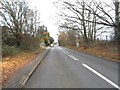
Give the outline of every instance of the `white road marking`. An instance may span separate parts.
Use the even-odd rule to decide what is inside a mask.
[[[69,52],[66,52],[66,54],[69,54]]]
[[[64,55],[65,54],[69,54],[69,52],[63,50]]]
[[[116,84],[101,74],[86,64],[82,64],[83,66],[91,71],[95,74],[102,78],[102,79],[106,81],[110,84],[116,88],[120,90],[120,87]]]
[[[63,51],[64,54],[67,54],[65,53],[67,52]]]
[[[80,59],[78,59],[72,55],[69,54],[69,52],[62,50],[64,54],[66,54],[71,58],[76,61],[78,60]]]
[[[79,60],[77,58],[71,55],[68,55],[69,57],[76,61]]]
[[[74,60],[74,58],[70,55],[68,55],[68,56]]]
[[[77,58],[72,55],[70,56],[72,56],[74,60],[79,60]]]
[[[64,54],[67,54],[65,51]]]

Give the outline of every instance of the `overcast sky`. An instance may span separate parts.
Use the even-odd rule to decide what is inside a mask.
[[[55,24],[55,22],[53,18],[54,18],[56,14],[56,9],[54,5],[53,7],[53,2],[56,0],[26,0],[30,2],[30,4],[33,8],[36,7],[36,9],[40,12],[41,24],[41,25],[45,25],[48,29],[48,31],[49,31],[51,36],[53,37],[56,42],[57,40],[57,32],[58,32],[57,28],[58,28]]]
[[[41,24],[42,25],[43,25],[47,26],[48,30],[49,31],[51,36],[53,37],[55,41],[57,41],[57,37],[58,27],[59,26],[55,25],[55,23],[54,19],[55,21],[54,17],[56,16],[56,11],[58,10],[53,4],[54,1],[57,1],[55,0],[26,0],[31,3],[30,4],[33,8],[37,7],[35,8],[40,12]],[[107,2],[107,4],[111,2],[113,0],[100,0],[106,2]]]

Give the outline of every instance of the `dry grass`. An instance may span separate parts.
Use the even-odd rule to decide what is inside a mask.
[[[37,55],[43,51],[43,49],[38,49],[38,50],[30,52],[22,52],[19,54],[15,56],[11,57],[7,57],[3,58],[2,62],[0,62],[0,67],[3,67],[1,68],[2,74],[2,81],[1,79],[0,83],[4,84],[7,80],[9,80],[10,77],[19,69],[25,65],[29,63],[37,57]]]
[[[87,47],[82,46],[79,48],[67,46],[69,48],[79,51],[87,53],[93,55],[100,57],[102,57],[108,60],[110,60],[120,62],[120,58],[119,57],[120,54],[118,54],[117,47],[113,45],[105,46],[107,45],[101,44],[103,45],[99,44],[101,45],[97,44],[99,45],[94,45]]]

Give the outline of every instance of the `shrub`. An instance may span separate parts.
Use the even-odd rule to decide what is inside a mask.
[[[26,35],[21,38],[21,42],[20,49],[25,50],[34,50],[38,48],[39,44],[39,39],[36,37],[28,35]]]
[[[2,47],[2,55],[3,57],[8,56],[12,56],[18,54],[19,51],[20,53],[20,49],[15,47],[16,46],[12,46],[4,45]]]

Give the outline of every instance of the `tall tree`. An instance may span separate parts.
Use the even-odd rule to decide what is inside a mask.
[[[119,14],[119,2],[113,2],[113,4],[111,5],[104,2],[100,1],[99,2],[95,0],[88,0],[88,2],[83,1],[85,0],[79,1],[81,0],[76,0],[75,2],[63,1],[59,1],[60,3],[62,2],[62,4],[63,8],[57,6],[61,6],[59,5],[56,6],[59,8],[60,12],[61,12],[59,16],[62,17],[63,21],[59,22],[60,27],[69,29],[78,30],[79,30],[79,31],[84,38],[84,41],[87,42],[90,40],[96,41],[95,40],[96,36],[97,36],[107,31],[102,31],[98,34],[97,34],[99,30],[103,28],[103,26],[105,26],[115,28],[116,28],[116,34],[118,34],[120,29],[119,30],[120,25]],[[113,13],[110,12],[115,12],[114,16]],[[103,25],[100,27],[98,26]],[[64,22],[66,23],[63,23]]]
[[[20,41],[22,32],[23,26],[24,21],[23,16],[26,12],[27,9],[28,11],[28,8],[27,3],[18,1],[14,2],[16,1],[13,2],[5,0],[4,0],[0,1],[0,2],[2,6],[2,8],[0,12],[1,14],[2,19],[3,17],[3,22],[8,26],[15,37],[16,37],[17,41],[17,46],[20,46]]]
[[[120,44],[120,39],[119,39],[120,37],[120,2],[117,0],[115,2],[114,0],[115,10],[115,39],[119,40],[119,41]]]
[[[2,0],[1,2],[0,0],[0,4],[3,6],[0,8],[0,16],[2,19],[0,22],[2,22],[3,25],[8,27],[10,32],[11,32],[13,36],[15,36],[17,40],[16,39],[17,43],[17,46],[20,46],[21,36],[22,38],[23,34],[29,34],[35,36],[37,34],[37,30],[39,25],[38,26],[39,21],[37,20],[39,20],[38,15],[39,17],[37,10],[30,9],[29,4],[24,0],[13,0],[15,1],[9,0]]]

